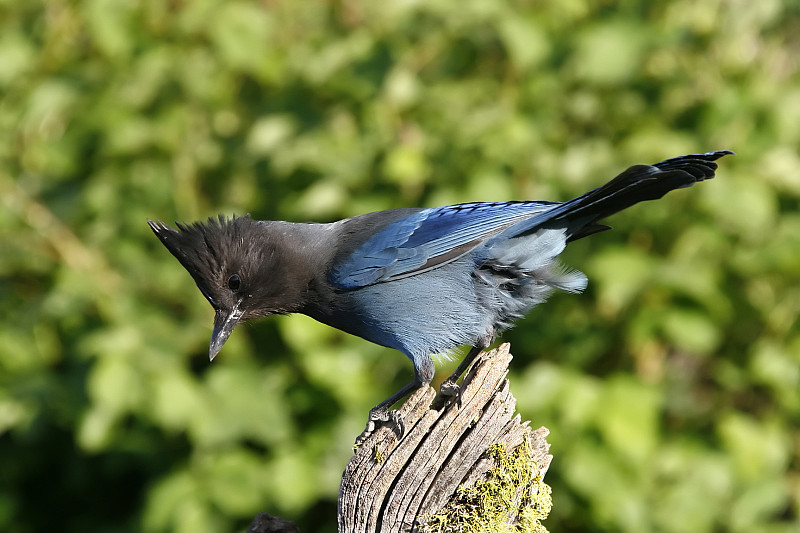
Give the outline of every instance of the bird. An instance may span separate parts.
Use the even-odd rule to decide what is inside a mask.
[[[399,436],[405,431],[401,419],[390,407],[420,387],[431,384],[435,371],[432,355],[451,354],[462,345],[472,347],[455,370],[440,386],[441,393],[458,397],[457,380],[481,351],[491,345],[499,334],[555,292],[580,293],[588,284],[584,273],[563,266],[557,259],[568,243],[612,228],[598,221],[640,202],[657,199],[674,189],[685,188],[714,177],[718,159],[735,152],[722,150],[674,157],[651,165],[633,165],[605,184],[567,201],[523,201],[475,202],[428,208],[397,208],[360,215],[330,223],[301,223],[252,219],[249,215],[209,218],[206,222],[176,223],[177,230],[159,221],[147,220],[152,231],[185,268],[216,313],[208,353],[213,361],[239,322],[267,316],[301,313],[335,328],[405,354],[413,362],[414,380],[371,409],[366,428],[356,442],[363,442],[380,423],[393,421]]]

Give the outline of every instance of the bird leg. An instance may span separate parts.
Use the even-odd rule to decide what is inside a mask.
[[[364,431],[357,438],[353,448],[358,448],[375,431],[378,422],[393,422],[393,428],[399,440],[405,434],[405,426],[401,416],[395,411],[388,411],[390,407],[413,392],[424,384],[420,380],[415,379],[370,410],[367,423]]]
[[[478,355],[494,341],[494,334],[480,337],[464,358],[459,364],[455,371],[446,379],[442,383],[440,387],[440,395],[450,400],[455,400],[458,405],[461,406],[461,390],[457,383],[461,376],[469,367]]]
[[[401,416],[395,411],[389,411],[390,407],[424,385],[429,384],[433,376],[432,361],[430,367],[418,369],[415,365],[415,379],[370,410],[365,430],[355,439],[354,449],[360,447],[367,438],[373,434],[379,422],[391,422],[399,440],[403,437],[406,428]],[[479,353],[490,345],[494,340],[494,333],[479,338],[455,370],[442,384],[440,388],[440,395],[450,400],[455,399],[457,403],[461,405],[461,390],[457,383],[462,374],[468,369]]]

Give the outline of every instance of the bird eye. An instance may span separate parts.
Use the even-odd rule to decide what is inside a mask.
[[[234,274],[229,277],[229,278],[227,282],[228,288],[233,291],[238,291],[240,287],[241,282],[240,278],[238,274]]]

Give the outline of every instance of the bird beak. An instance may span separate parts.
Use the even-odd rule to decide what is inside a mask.
[[[229,311],[221,310],[216,311],[213,330],[209,348],[209,356],[212,361],[219,352],[234,329],[241,317],[243,313],[240,309],[241,300]]]

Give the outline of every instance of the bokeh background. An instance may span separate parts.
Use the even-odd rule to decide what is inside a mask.
[[[342,0],[58,0],[19,2],[2,0],[0,8],[0,531],[212,532],[241,530],[259,510],[296,520],[305,532],[334,530],[337,483],[370,407],[411,378],[411,365],[402,355],[323,326],[303,316],[277,317],[239,328],[212,365],[206,355],[213,313],[187,274],[148,230],[146,218],[192,221],[221,213],[297,221],[328,221],[373,210],[484,200],[529,199],[564,200],[604,183],[627,166],[698,151],[733,149],[739,155],[721,160],[717,179],[616,215],[611,231],[571,244],[564,261],[588,274],[591,285],[584,295],[556,295],[505,336],[515,356],[510,377],[523,416],[550,428],[554,462],[547,477],[555,492],[550,531],[784,532],[800,530],[800,154],[800,2],[776,0],[630,1]]]

